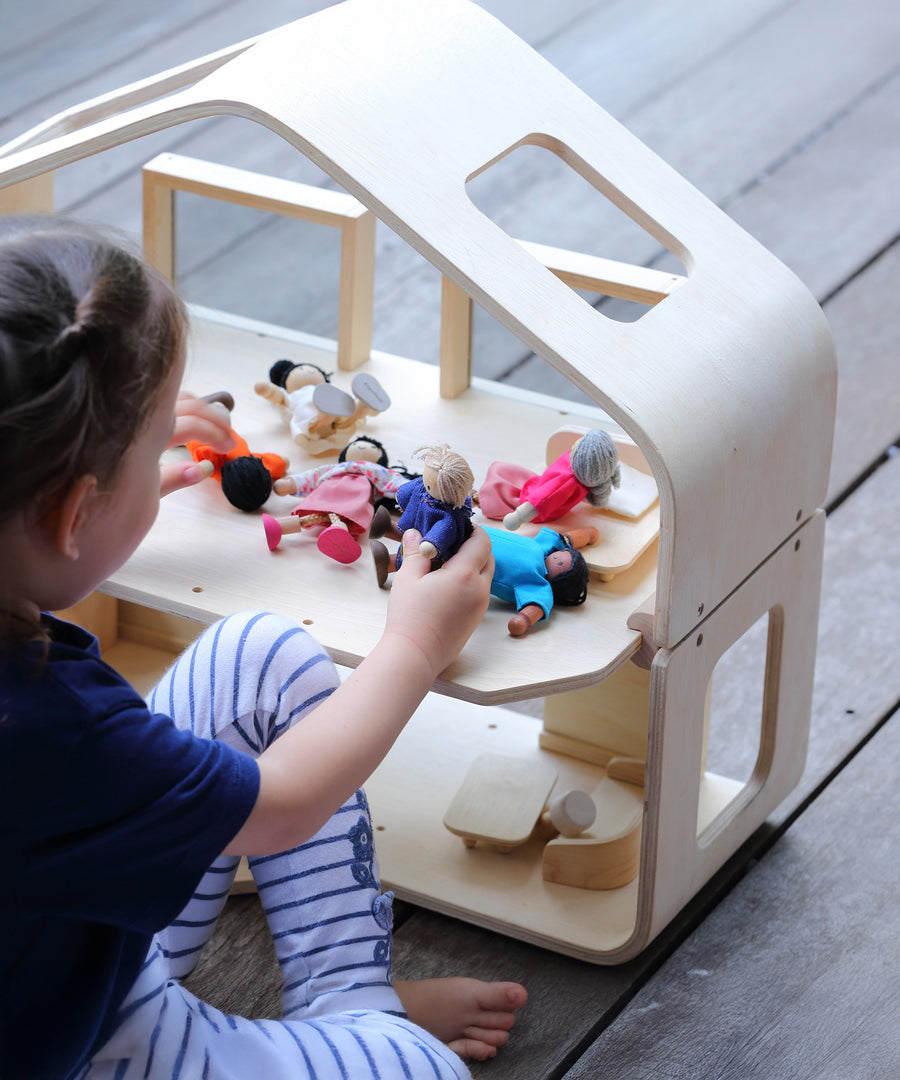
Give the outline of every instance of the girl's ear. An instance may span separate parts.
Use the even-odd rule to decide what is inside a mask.
[[[93,509],[99,485],[96,476],[87,474],[74,481],[61,501],[45,519],[45,525],[52,545],[58,554],[73,561],[78,559],[80,551],[79,545],[82,528]]]

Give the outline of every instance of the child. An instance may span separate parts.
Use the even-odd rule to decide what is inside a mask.
[[[455,1051],[484,1059],[504,1043],[526,992],[516,984],[459,979],[390,984],[390,897],[380,895],[369,817],[360,785],[380,761],[441,670],[456,657],[485,610],[492,569],[488,538],[478,530],[450,563],[432,574],[423,558],[408,558],[396,579],[383,636],[368,657],[340,687],[328,657],[304,631],[282,615],[233,615],[204,632],[145,702],[100,659],[91,634],[41,613],[69,607],[93,590],[130,556],[155,519],[160,493],[198,482],[204,472],[193,462],[158,469],[164,449],[195,437],[227,451],[229,435],[217,409],[177,395],[184,364],[185,313],[173,291],[132,256],[91,230],[56,218],[0,219],[0,857],[6,875],[0,895],[0,972],[5,998],[0,1017],[0,1073],[6,1080],[267,1077],[465,1077],[468,1073]],[[249,854],[284,976],[284,1018],[277,1022],[224,1016],[179,985],[211,931],[241,854]]]

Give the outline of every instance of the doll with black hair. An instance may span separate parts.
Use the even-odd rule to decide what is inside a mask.
[[[511,636],[523,636],[532,626],[548,617],[554,605],[577,606],[586,600],[590,574],[589,567],[578,549],[595,543],[600,534],[593,526],[573,529],[564,535],[544,526],[534,537],[485,526],[494,559],[491,594],[497,598],[515,605],[516,611],[506,625]],[[378,583],[385,587],[389,573],[396,571],[403,561],[400,550],[391,555],[385,545],[374,539],[371,545]]]
[[[210,475],[220,483],[223,493],[230,504],[245,512],[251,512],[260,508],[272,493],[273,483],[285,475],[289,462],[280,455],[273,453],[253,454],[245,440],[233,430],[229,428],[232,439],[232,447],[225,453],[199,440],[191,440],[186,443],[186,447],[194,460],[208,469]]]
[[[256,383],[255,392],[282,409],[288,421],[293,439],[311,455],[317,456],[341,449],[347,438],[366,417],[383,412],[390,406],[390,398],[376,378],[368,373],[357,373],[351,382],[352,396],[331,383],[331,375],[316,365],[308,362],[296,363],[287,359],[280,359],[269,370],[269,380]]]
[[[394,499],[398,490],[407,480],[403,474],[387,466],[388,456],[380,441],[360,435],[341,451],[338,464],[325,466],[278,480],[275,485],[276,493],[282,495],[306,495],[287,516],[276,517],[264,513],[262,519],[268,548],[275,551],[284,535],[303,531],[316,532],[317,549],[328,557],[345,564],[355,562],[362,553],[358,538],[369,529],[374,513],[374,500],[378,498]]]

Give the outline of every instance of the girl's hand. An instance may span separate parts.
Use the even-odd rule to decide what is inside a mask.
[[[494,563],[488,535],[477,526],[472,535],[452,558],[436,571],[431,571],[430,562],[419,553],[420,533],[410,529],[403,535],[403,561],[392,582],[385,636],[403,637],[415,644],[429,663],[434,678],[454,661],[485,613],[489,599]]]
[[[173,431],[167,448],[183,445],[190,440],[195,439],[208,444],[220,452],[227,452],[233,444],[227,409],[217,404],[213,404],[186,393],[181,393],[176,401]],[[160,497],[172,492],[198,483],[211,474],[203,464],[192,462],[178,462],[161,465]]]
[[[175,407],[175,421],[172,436],[167,447],[184,445],[190,440],[196,440],[211,445],[213,449],[225,453],[234,445],[230,429],[230,417],[227,409],[222,404],[212,403],[183,392],[178,397]]]

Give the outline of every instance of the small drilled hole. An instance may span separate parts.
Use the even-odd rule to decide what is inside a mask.
[[[798,523],[801,519],[802,515],[802,509],[801,509],[797,511],[796,516],[796,520]]]
[[[702,644],[703,640],[703,634],[701,633],[697,636],[696,644],[698,647]]]
[[[794,548],[795,552],[800,550],[801,542],[798,538],[795,543]]]
[[[702,616],[702,615],[704,611],[705,604],[701,603],[698,608],[698,616]]]

